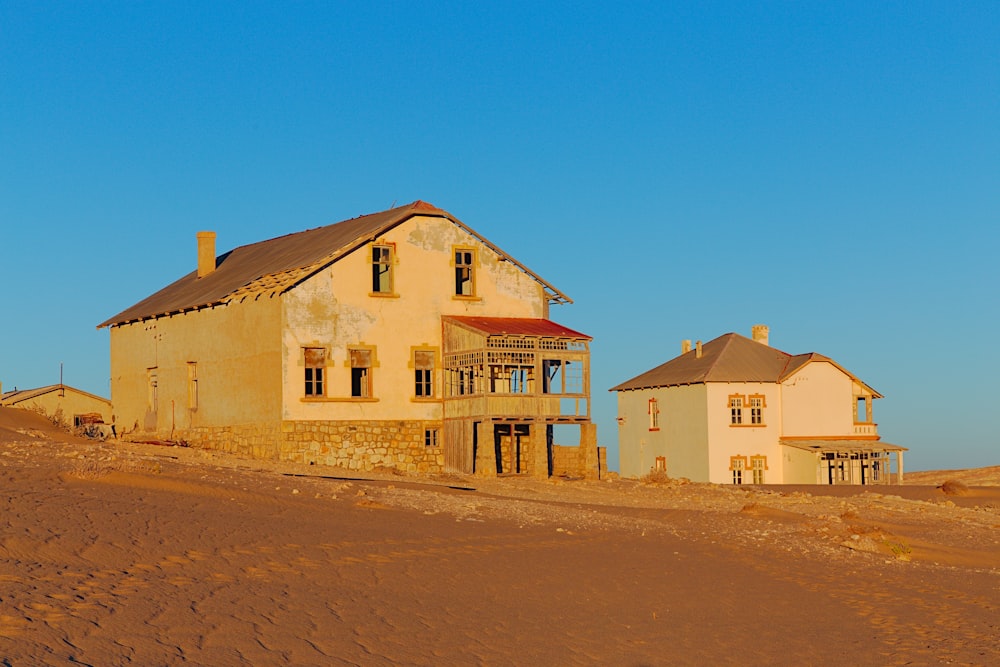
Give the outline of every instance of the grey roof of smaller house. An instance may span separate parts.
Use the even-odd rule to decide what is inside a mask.
[[[199,279],[195,270],[139,302],[99,324],[98,328],[139,321],[226,303],[257,295],[282,293],[412,217],[425,216],[446,218],[477,238],[501,257],[513,263],[543,286],[552,301],[559,302],[572,302],[568,297],[449,213],[423,201],[417,201],[407,205],[325,226],[238,247],[217,257],[215,271]]]
[[[727,333],[704,344],[700,358],[694,349],[612,388],[608,391],[624,391],[715,382],[779,382],[807,363],[814,361],[822,361],[831,363],[860,383],[865,384],[829,358],[816,353],[793,355],[734,333]],[[872,390],[875,397],[881,397],[878,393]]]

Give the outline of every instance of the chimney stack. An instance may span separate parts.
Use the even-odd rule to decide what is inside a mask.
[[[768,325],[759,324],[752,326],[752,339],[756,342],[760,343],[764,345],[769,345],[769,329]]]
[[[690,352],[691,348],[691,341],[692,340],[688,339],[683,340],[681,345],[682,355]]]
[[[698,340],[695,345],[696,345],[696,358],[701,358],[703,353],[702,350],[702,341]]]
[[[216,254],[215,247],[216,233],[209,231],[201,231],[196,233],[198,249],[197,277],[202,278],[214,272],[216,267]]]

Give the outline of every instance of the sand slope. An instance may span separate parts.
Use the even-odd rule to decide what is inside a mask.
[[[483,480],[453,476],[428,480],[390,475],[360,481],[339,470],[263,463],[189,449],[80,441],[0,413],[0,479],[3,485],[0,551],[0,664],[295,665],[465,664],[654,665],[756,664],[807,665],[1000,664],[1000,496],[987,487],[954,497],[928,487],[810,490],[774,487],[757,490],[668,483]]]

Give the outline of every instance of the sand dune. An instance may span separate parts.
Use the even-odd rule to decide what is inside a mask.
[[[360,479],[342,470],[251,461],[193,449],[83,441],[51,429],[31,416],[0,410],[0,477],[4,484],[0,563],[0,655],[8,665],[88,664],[305,665],[455,664],[670,665],[738,664],[809,665],[1000,664],[1000,489],[970,486],[965,495],[948,495],[933,485],[856,488],[767,487],[742,489],[676,483],[485,480],[455,476],[424,479],[387,474]]]

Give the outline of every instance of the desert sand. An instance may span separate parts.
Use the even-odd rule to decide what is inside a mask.
[[[1000,655],[1000,469],[910,474],[905,486],[835,487],[723,487],[679,481],[482,479],[455,475],[425,478],[266,462],[190,448],[80,439],[60,431],[36,415],[0,408],[0,477],[4,487],[0,561],[0,665],[431,665],[454,664],[493,665],[999,665]]]

